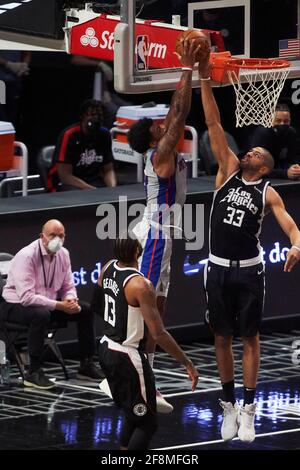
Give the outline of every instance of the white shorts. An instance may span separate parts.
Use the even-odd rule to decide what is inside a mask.
[[[145,221],[140,221],[133,230],[135,235],[141,244],[143,249],[143,253],[139,259],[139,269],[144,275],[148,279],[152,282],[156,290],[157,296],[167,297],[170,280],[170,262],[172,251],[172,239],[168,237],[159,229],[157,229]]]

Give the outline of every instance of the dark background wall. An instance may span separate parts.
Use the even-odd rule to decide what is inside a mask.
[[[30,173],[37,173],[36,156],[38,151],[42,146],[55,144],[61,130],[78,119],[78,110],[83,100],[92,96],[93,88],[94,68],[71,65],[71,56],[64,53],[33,52],[31,57],[30,74],[24,79],[20,102],[20,113],[17,125],[17,138],[25,142],[29,149]],[[74,271],[77,279],[88,283],[79,286],[79,293],[82,298],[90,299],[92,287],[90,277],[92,273],[96,276],[97,263],[106,261],[111,255],[110,243],[97,240],[95,232],[96,225],[95,206],[66,211],[57,210],[47,214],[40,212],[15,216],[1,216],[1,249],[14,253],[23,246],[38,236],[42,220],[49,217],[59,217],[65,223],[68,234],[66,244],[71,252]],[[183,274],[183,265],[195,265],[199,259],[207,258],[207,244],[208,208],[212,197],[202,195],[199,199],[188,199],[194,202],[205,203],[205,224],[206,230],[205,247],[198,253],[185,253],[181,242],[176,242],[174,248],[172,279],[168,304],[167,324],[171,326],[185,323],[202,322],[205,310],[204,297],[201,289],[203,273],[202,269],[191,277]],[[278,56],[278,40],[296,35],[295,28],[297,17],[295,8],[296,0],[252,0],[251,55],[265,57]],[[282,273],[283,261],[273,264],[267,263],[267,280],[266,317],[299,313],[296,294],[299,283],[299,267],[295,274],[287,275]],[[235,136],[241,149],[245,148],[251,128],[236,129],[234,112],[235,106],[235,98],[232,86],[214,90],[221,112],[224,128]],[[164,0],[160,5],[159,10],[151,8],[144,10],[142,17],[160,19],[171,22],[171,14],[183,13],[183,25],[185,21],[186,3],[178,1],[175,9],[174,3]],[[290,105],[292,113],[292,125],[300,132],[300,107],[295,95],[297,84],[295,80],[288,80],[280,97]],[[276,254],[275,240],[280,243],[280,247],[287,246],[286,239],[270,216],[262,235],[263,243],[268,253],[275,249],[274,258]],[[200,103],[199,92],[194,90],[191,110],[187,123],[195,127],[200,135],[206,128]],[[170,103],[172,92],[161,93],[137,95],[123,95],[124,98],[133,104],[139,104],[153,100],[158,103]],[[298,192],[286,189],[287,206],[298,223],[300,223],[298,211]]]
[[[70,252],[75,281],[80,299],[90,300],[94,286],[102,265],[113,256],[111,240],[99,240],[96,235],[96,227],[101,218],[96,215],[97,204],[74,207],[28,212],[21,214],[4,214],[0,215],[1,233],[1,251],[7,251],[15,254],[18,250],[38,237],[42,223],[49,218],[58,218],[65,224],[67,237],[65,244]],[[204,230],[205,235],[203,249],[196,251],[186,251],[184,242],[180,240],[174,241],[174,250],[172,258],[170,293],[168,297],[166,324],[170,327],[175,327],[182,330],[182,339],[186,340],[191,334],[197,337],[199,333],[197,326],[203,324],[206,307],[203,286],[203,264],[199,266],[199,261],[206,259],[208,255],[208,221],[212,197],[212,193],[199,193],[188,195],[187,203],[198,204],[204,204],[205,209]],[[299,289],[300,273],[300,266],[297,266],[292,274],[283,273],[284,260],[281,250],[290,246],[289,241],[275,222],[272,215],[266,216],[261,237],[262,245],[265,250],[266,270],[266,290],[265,319],[276,317],[281,326],[287,323],[290,315],[292,319],[300,314],[300,309],[297,293]],[[287,208],[298,224],[300,224],[299,202],[299,190],[300,184],[276,187],[284,198]],[[65,339],[74,337],[74,329],[63,333]],[[100,334],[101,326],[98,321],[97,333]],[[201,191],[201,179],[199,179],[199,191]],[[187,324],[191,327],[184,328]]]

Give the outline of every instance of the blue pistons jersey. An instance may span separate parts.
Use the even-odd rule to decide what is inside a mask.
[[[182,155],[175,153],[174,157],[176,160],[176,169],[173,175],[169,178],[161,178],[156,173],[153,166],[153,158],[155,157],[156,149],[149,149],[145,155],[145,168],[144,173],[145,177],[144,182],[146,194],[147,202],[144,218],[149,221],[158,222],[158,207],[165,207],[164,206],[171,208],[174,204],[178,204],[182,207],[184,205],[186,197],[186,164]]]
[[[143,249],[143,253],[139,260],[139,269],[147,279],[151,281],[156,289],[157,295],[166,296],[168,291],[170,275],[170,260],[172,252],[172,241],[171,236],[174,227],[181,226],[181,209],[185,202],[186,196],[186,164],[184,159],[181,154],[173,153],[176,160],[176,168],[174,174],[169,178],[162,178],[157,175],[153,166],[153,158],[155,157],[156,149],[149,149],[145,155],[145,168],[144,172],[145,178],[144,182],[146,193],[146,206],[142,220],[133,230],[141,244]]]

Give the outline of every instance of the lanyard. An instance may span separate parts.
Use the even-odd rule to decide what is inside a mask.
[[[56,266],[56,258],[55,256],[54,267],[53,272],[50,284],[48,286],[47,283],[46,273],[45,270],[44,261],[40,245],[40,241],[39,243],[39,252],[42,265],[43,270],[44,282],[45,288],[51,288],[53,283],[55,274]],[[50,269],[49,270],[50,272]]]

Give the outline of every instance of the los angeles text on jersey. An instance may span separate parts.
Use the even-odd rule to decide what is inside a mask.
[[[258,209],[253,202],[252,194],[244,190],[243,191],[241,186],[236,188],[231,188],[228,190],[228,194],[220,201],[220,203],[225,202],[232,204],[230,205],[239,206],[243,206],[249,209],[254,215],[258,212]]]
[[[99,462],[103,465],[123,465],[127,466],[131,468],[138,464],[142,463],[144,465],[155,465],[159,464],[174,465],[194,465],[198,465],[199,463],[198,459],[199,457],[198,455],[188,454],[156,454],[154,453],[150,454],[146,453],[148,454],[142,455],[142,454],[137,457],[133,456],[117,456],[109,455],[101,458]]]

